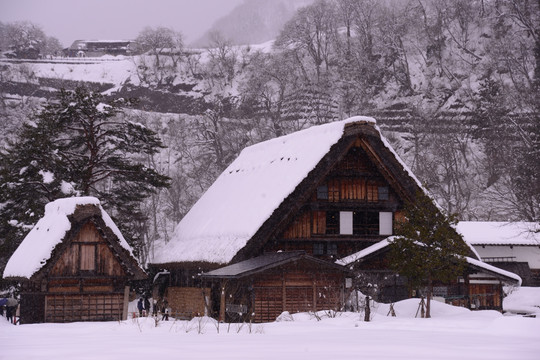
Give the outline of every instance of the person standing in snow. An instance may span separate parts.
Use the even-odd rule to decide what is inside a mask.
[[[144,308],[146,312],[145,316],[149,316],[150,312],[150,302],[147,296],[145,296],[144,299]]]
[[[12,323],[13,321],[13,312],[14,308],[10,306],[7,306],[6,309],[6,318],[8,322]]]
[[[13,321],[14,316],[16,316],[16,312],[18,305],[18,303],[16,299],[12,297],[10,297],[7,302],[6,305],[6,317],[9,322],[14,323],[14,319]]]
[[[165,298],[163,301],[162,308],[162,320],[168,321],[169,317],[168,308],[168,302]]]

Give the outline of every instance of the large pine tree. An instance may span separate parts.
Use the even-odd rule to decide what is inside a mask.
[[[418,193],[415,202],[406,204],[404,211],[406,219],[399,223],[396,229],[396,238],[392,241],[390,255],[390,263],[393,269],[401,275],[406,276],[412,286],[427,286],[427,296],[426,317],[430,317],[430,305],[434,282],[448,283],[453,281],[464,272],[466,261],[464,257],[471,251],[460,234],[452,227],[457,223],[457,218],[453,216],[448,217],[438,210],[431,199],[423,193]]]
[[[155,190],[169,185],[169,178],[144,165],[144,160],[157,152],[163,146],[155,133],[141,124],[133,122],[122,112],[122,108],[129,106],[132,101],[121,99],[107,101],[101,94],[89,91],[84,88],[78,88],[74,91],[60,91],[56,99],[50,102],[21,128],[14,141],[0,152],[0,222],[0,253],[6,258],[0,259],[1,267],[18,245],[26,233],[43,214],[45,204],[61,197],[92,195],[98,197],[104,206],[117,221],[127,238],[136,250],[141,244],[139,230],[147,217],[140,210],[140,203]]]

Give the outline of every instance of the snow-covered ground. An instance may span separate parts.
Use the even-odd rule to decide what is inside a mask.
[[[373,311],[372,322],[363,322],[363,313],[343,313],[331,318],[322,313],[319,319],[306,313],[292,315],[294,320],[252,325],[220,324],[218,333],[216,324],[212,319],[202,318],[189,321],[161,321],[157,323],[151,318],[136,318],[121,322],[54,324],[42,324],[15,326],[8,324],[4,318],[0,318],[0,358],[5,359],[130,359],[370,359],[448,359],[501,360],[540,359],[540,318],[527,318],[519,316],[506,316],[494,311],[470,311],[433,301],[432,319],[422,319],[414,317],[418,308],[418,299],[410,299],[395,304],[396,317],[387,317],[389,306],[381,303]]]

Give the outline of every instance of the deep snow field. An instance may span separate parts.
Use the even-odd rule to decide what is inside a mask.
[[[495,311],[478,311],[474,312],[433,301],[432,319],[415,318],[419,303],[417,299],[410,299],[395,304],[396,317],[387,317],[389,305],[377,303],[372,311],[372,322],[363,322],[363,314],[350,312],[337,314],[335,318],[319,312],[320,320],[311,313],[292,314],[292,321],[282,321],[260,324],[220,324],[218,333],[215,320],[207,318],[197,318],[190,321],[160,321],[156,324],[153,318],[137,318],[119,322],[72,323],[66,324],[40,324],[13,326],[0,317],[0,359],[130,359],[344,359],[452,359],[497,360],[540,359],[540,318],[503,315]]]

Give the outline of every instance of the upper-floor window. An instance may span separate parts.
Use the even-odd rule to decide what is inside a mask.
[[[324,255],[324,243],[314,243],[313,250],[313,254],[316,255]]]
[[[313,246],[313,255],[337,255],[338,251],[338,248],[336,243],[330,243],[332,242],[324,243],[320,242],[322,243],[314,243]]]
[[[330,255],[337,255],[338,251],[337,244],[335,243],[328,243],[327,246],[327,254]]]
[[[381,181],[369,180],[362,178],[331,178],[326,183],[317,187],[316,194],[316,199],[334,202],[347,201],[345,202],[364,201],[371,202],[386,201],[390,199],[390,188]]]
[[[337,211],[327,211],[326,214],[326,234],[339,234],[340,225],[339,221],[339,212]]]
[[[379,186],[378,189],[378,200],[389,200],[389,188],[386,186]]]
[[[325,184],[320,186],[317,189],[317,199],[328,200],[328,185]]]
[[[369,211],[354,211],[353,214],[353,235],[379,235],[379,212]]]

